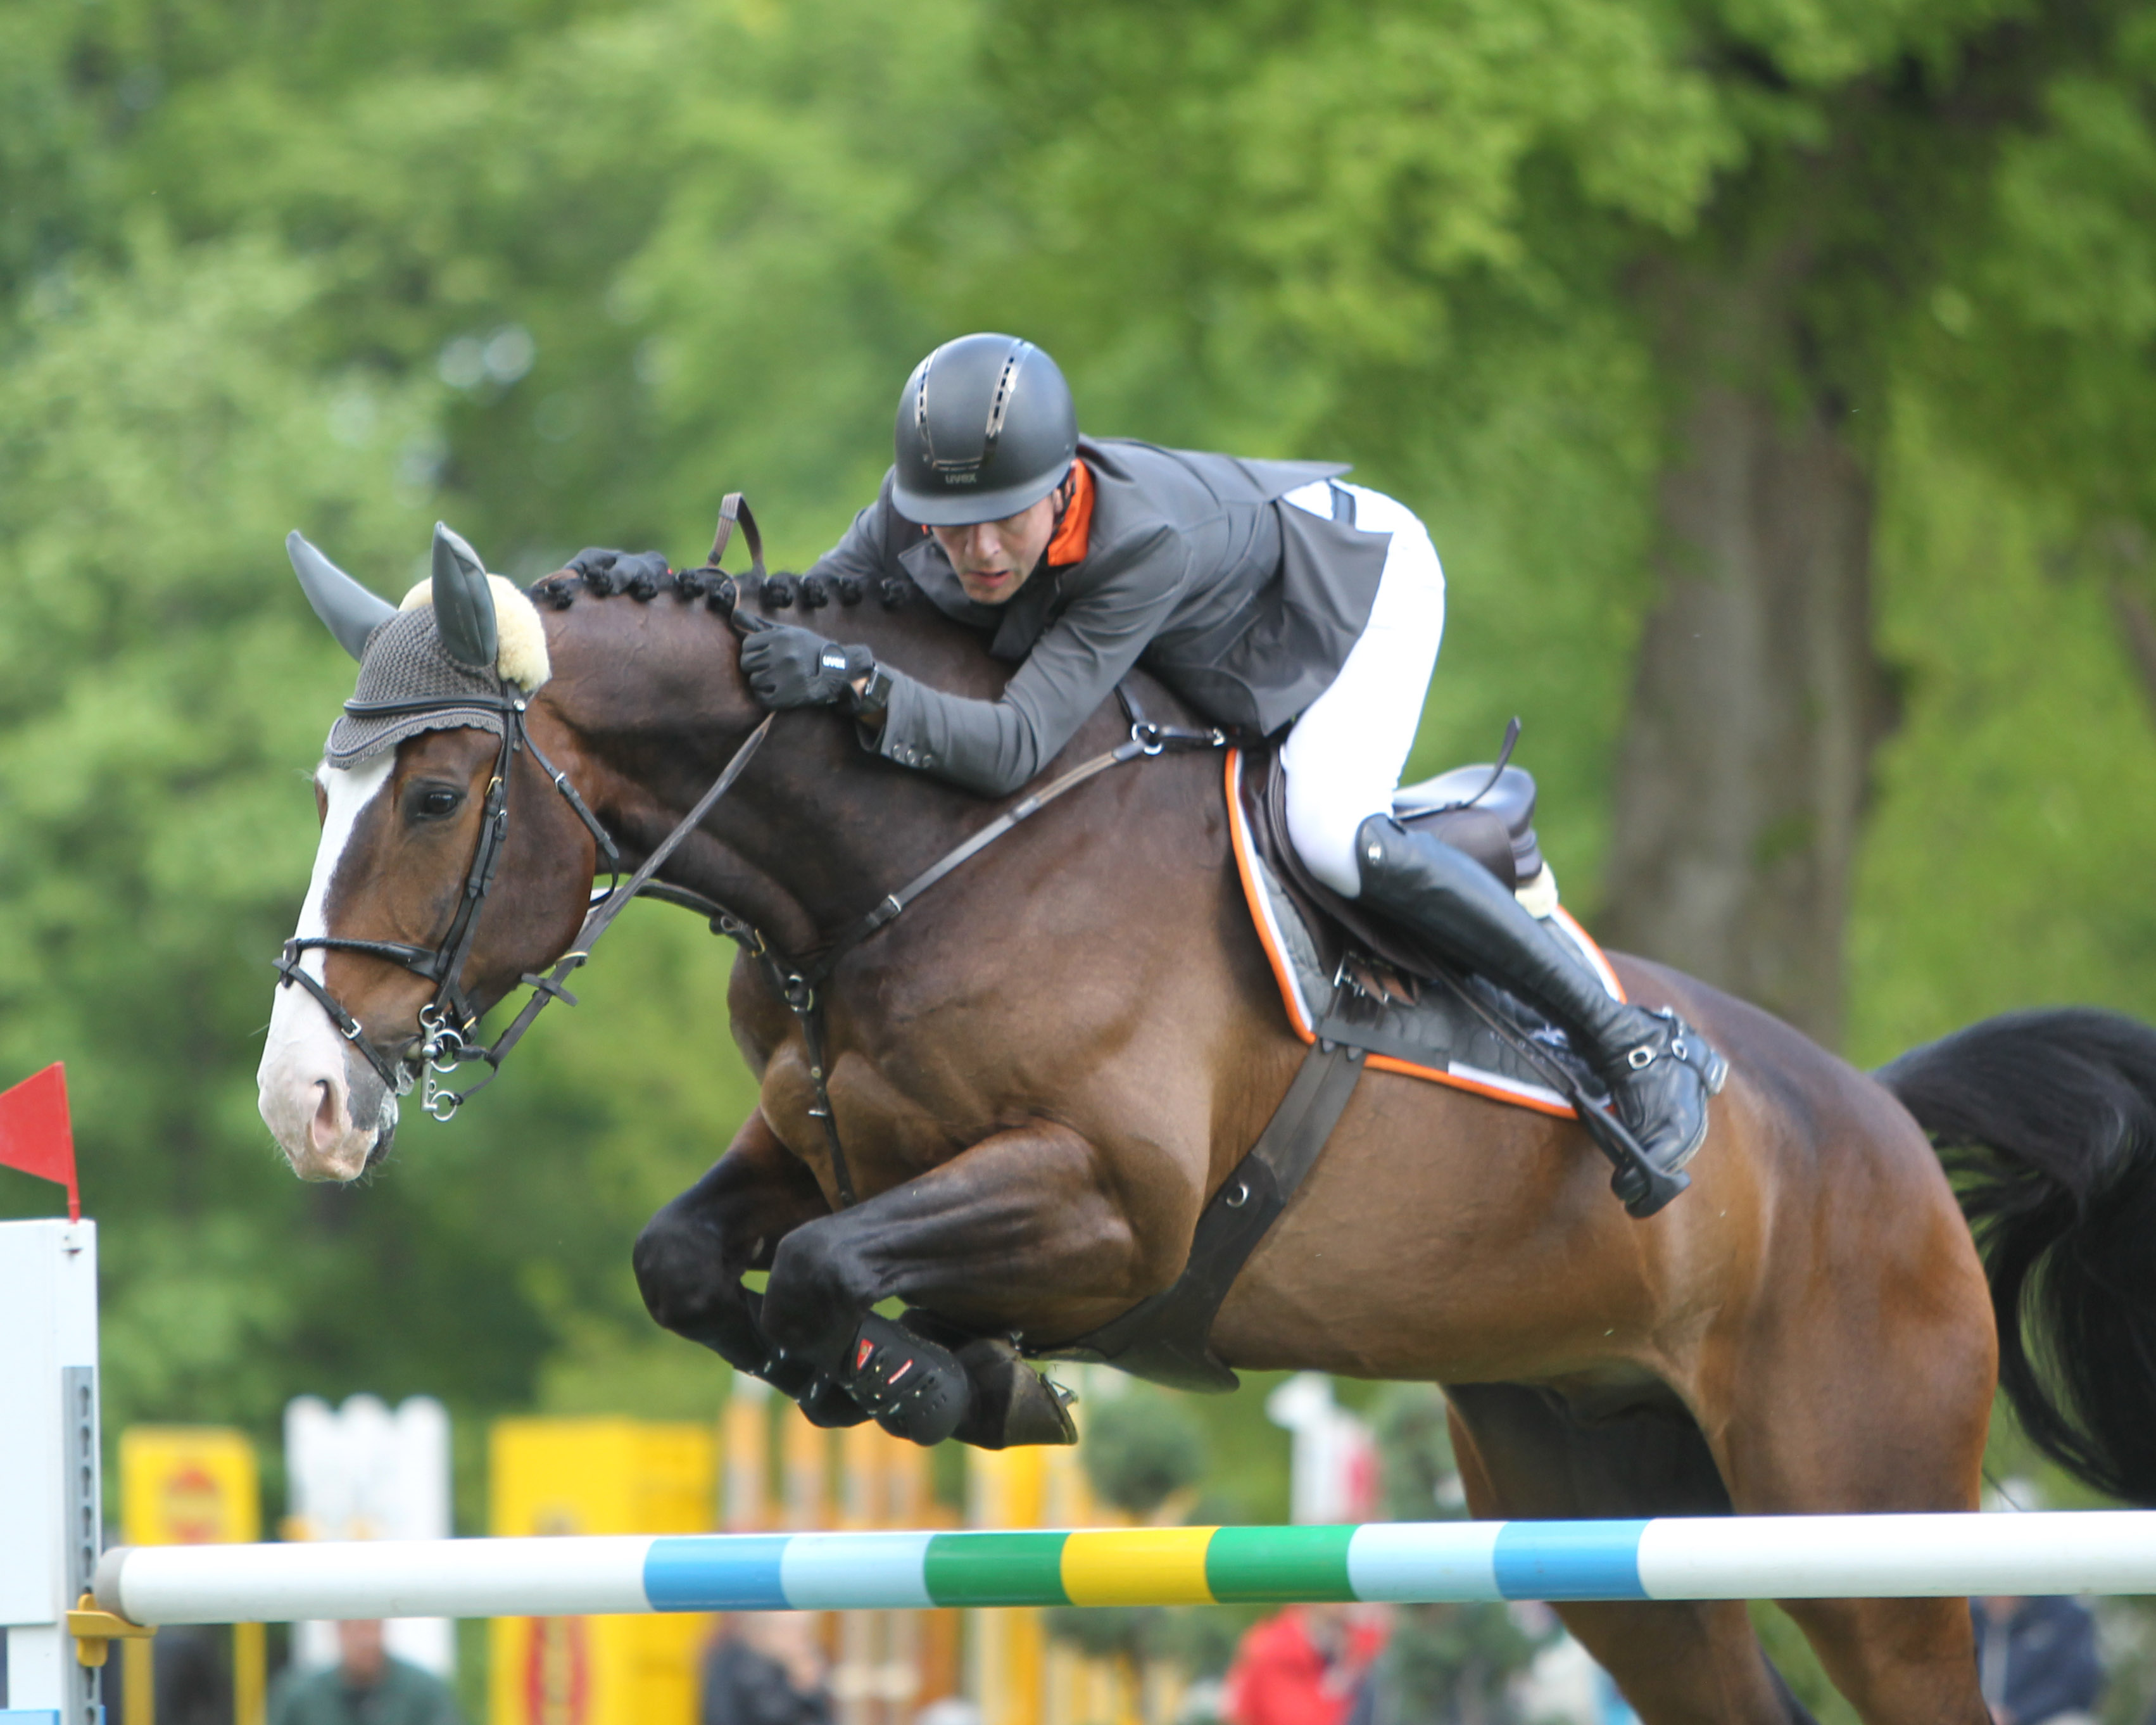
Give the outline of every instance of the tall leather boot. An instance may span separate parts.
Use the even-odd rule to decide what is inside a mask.
[[[1368,819],[1357,831],[1363,901],[1398,922],[1445,957],[1506,988],[1562,1026],[1608,1087],[1620,1117],[1657,1171],[1673,1175],[1693,1158],[1707,1135],[1707,1099],[1719,1091],[1727,1076],[1727,1061],[1672,1012],[1650,1012],[1612,999],[1585,963],[1525,910],[1481,865],[1433,838],[1380,814]]]

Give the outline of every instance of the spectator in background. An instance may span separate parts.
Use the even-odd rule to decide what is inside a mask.
[[[2094,1615],[2074,1598],[1996,1596],[1972,1601],[1981,1692],[1999,1725],[2094,1725],[2096,1705],[2104,1686],[2105,1675],[2097,1650]]]
[[[449,1687],[435,1675],[387,1654],[379,1620],[350,1620],[337,1625],[341,1661],[335,1667],[286,1677],[279,1685],[270,1709],[270,1725],[463,1725],[462,1715]]]
[[[1381,1610],[1340,1602],[1293,1606],[1253,1626],[1243,1637],[1225,1680],[1222,1714],[1230,1725],[1345,1725],[1368,1681],[1370,1670],[1386,1639],[1387,1621]]]
[[[815,1638],[817,1619],[808,1612],[731,1613],[709,1651],[703,1667],[700,1725],[831,1725],[834,1717],[825,1680],[824,1661]]]

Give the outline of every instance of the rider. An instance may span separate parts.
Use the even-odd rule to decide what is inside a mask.
[[[1435,666],[1443,623],[1444,577],[1424,526],[1392,498],[1337,481],[1343,465],[1247,460],[1079,434],[1071,394],[1052,358],[1027,341],[983,332],[939,346],[911,374],[898,404],[895,464],[878,495],[815,572],[913,583],[947,616],[992,635],[990,652],[1018,667],[994,701],[947,694],[797,625],[766,628],[745,639],[741,663],[758,699],[774,710],[824,703],[851,713],[867,746],[894,761],[992,798],[1012,793],[1048,763],[1137,663],[1213,721],[1266,734],[1283,730],[1288,836],[1312,875],[1345,897],[1367,901],[1447,957],[1498,983],[1562,1024],[1609,1087],[1620,1116],[1658,1168],[1674,1173],[1701,1147],[1722,1061],[1675,1016],[1621,1003],[1481,865],[1428,834],[1403,827],[1389,812]]]

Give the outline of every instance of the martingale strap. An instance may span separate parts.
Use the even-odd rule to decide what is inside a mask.
[[[811,1115],[820,1122],[841,1209],[859,1202],[829,1096],[823,987],[848,955],[891,923],[929,889],[1043,809],[1113,767],[1173,749],[1223,748],[1229,739],[1222,729],[1188,730],[1152,724],[1143,717],[1132,695],[1120,684],[1116,691],[1132,721],[1127,741],[1088,760],[1024,798],[884,899],[824,947],[814,963],[802,963],[778,951],[752,923],[721,906],[713,906],[712,928],[734,939],[760,961],[802,1028],[812,1090]]]

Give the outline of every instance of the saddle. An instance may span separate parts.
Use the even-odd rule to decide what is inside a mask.
[[[1395,925],[1334,892],[1309,873],[1287,837],[1285,775],[1276,749],[1231,756],[1227,767],[1232,836],[1246,897],[1291,1024],[1306,1043],[1333,1040],[1362,1050],[1375,1065],[1568,1118],[1576,1111],[1553,1082],[1552,1064],[1563,1067],[1563,1089],[1602,1090],[1595,1073],[1573,1053],[1563,1030],[1486,978],[1465,974]],[[1525,768],[1502,763],[1462,768],[1404,789],[1395,797],[1395,818],[1458,849],[1478,862],[1571,947],[1614,997],[1622,991],[1600,951],[1557,902],[1554,879],[1539,852],[1533,826],[1537,786]]]
[[[1185,1270],[1176,1283],[1096,1331],[1060,1344],[1024,1350],[1033,1356],[1094,1361],[1188,1391],[1230,1391],[1240,1380],[1209,1348],[1211,1322],[1249,1256],[1295,1195],[1368,1067],[1426,1080],[1553,1116],[1577,1117],[1573,1095],[1594,1106],[1607,1095],[1597,1076],[1572,1050],[1563,1030],[1485,978],[1465,973],[1309,875],[1286,835],[1285,775],[1276,747],[1229,750],[1224,768],[1230,831],[1239,874],[1291,1024],[1310,1052],[1260,1137],[1201,1212]],[[1394,816],[1470,855],[1573,947],[1615,998],[1623,991],[1599,950],[1561,908],[1533,833],[1536,785],[1525,769],[1500,763],[1459,768],[1398,793]]]

